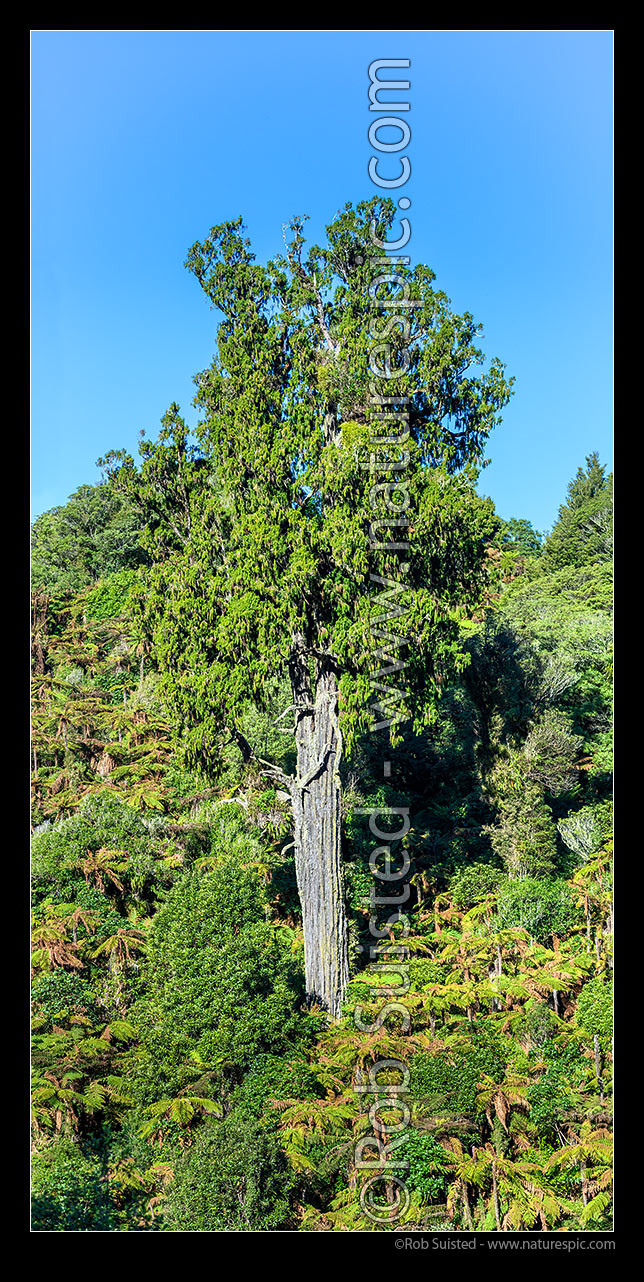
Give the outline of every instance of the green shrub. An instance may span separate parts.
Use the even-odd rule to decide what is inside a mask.
[[[79,1145],[68,1139],[52,1142],[35,1154],[32,1160],[32,1227],[34,1231],[111,1231],[114,1227],[107,1182],[104,1177],[100,1161],[94,1156],[85,1155]]]
[[[95,621],[101,621],[118,617],[127,613],[131,590],[137,579],[136,570],[122,569],[104,578],[87,594],[86,612],[88,620]]]
[[[499,924],[504,928],[523,927],[534,940],[543,945],[551,945],[553,935],[562,936],[570,929],[579,914],[573,896],[566,882],[559,879],[548,881],[538,878],[526,878],[516,881],[509,881],[500,893],[497,907]]]
[[[579,1025],[592,1037],[597,1036],[601,1038],[610,1039],[613,1027],[612,1008],[612,982],[599,975],[585,984],[580,994],[577,1004],[576,1018]]]
[[[32,996],[34,1008],[42,1013],[49,1024],[59,1022],[64,1014],[78,1014],[84,1012],[91,1017],[97,1013],[91,987],[78,974],[56,969],[50,973],[40,976],[33,985]]]
[[[165,1063],[171,1081],[175,1070],[170,1066],[180,1064],[194,1051],[204,1063],[222,1065],[234,1075],[246,1068],[261,1053],[281,1054],[296,1037],[302,1020],[297,1008],[302,991],[300,977],[283,940],[265,919],[264,892],[256,873],[243,867],[236,859],[230,859],[211,873],[188,872],[172,890],[153,921],[145,979],[150,1001],[141,1016],[148,1026],[146,1046],[159,1072]]]
[[[410,1165],[404,1175],[404,1181],[409,1191],[419,1191],[425,1199],[442,1199],[446,1191],[449,1166],[447,1153],[441,1144],[431,1135],[412,1129],[405,1138],[404,1142],[396,1152],[397,1160],[407,1159]]]
[[[164,1211],[164,1231],[218,1232],[233,1231],[269,1231],[287,1227],[289,1212],[288,1192],[291,1180],[286,1160],[273,1137],[259,1125],[250,1113],[235,1110],[223,1122],[207,1121],[188,1154],[177,1162]]]
[[[449,1052],[422,1053],[413,1057],[411,1061],[410,1094],[412,1098],[422,1102],[422,1111],[427,1115],[461,1115],[474,1120],[481,1114],[476,1099],[481,1077],[486,1073],[498,1081],[503,1075],[506,1060],[501,1039],[492,1033],[481,1030],[473,1033],[467,1049],[455,1049]]]
[[[449,889],[455,906],[461,910],[470,908],[490,894],[495,894],[506,881],[507,877],[502,871],[490,864],[476,863],[470,866],[460,869],[454,874],[450,882]]]

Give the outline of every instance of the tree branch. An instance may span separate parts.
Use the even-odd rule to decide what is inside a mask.
[[[328,757],[332,750],[332,746],[328,745],[316,764],[306,775],[303,780],[297,778],[293,781],[299,791],[303,791],[308,784],[312,781],[325,764]]]

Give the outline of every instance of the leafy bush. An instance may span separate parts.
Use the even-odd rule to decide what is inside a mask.
[[[35,1007],[41,1011],[49,1024],[59,1021],[63,1014],[76,1014],[85,1012],[92,1016],[95,1012],[95,1004],[90,986],[78,974],[66,972],[61,969],[57,969],[49,973],[43,975],[37,979],[32,988],[32,999]]]
[[[232,1113],[222,1122],[207,1121],[186,1157],[177,1162],[164,1211],[164,1230],[171,1232],[271,1231],[288,1226],[290,1176],[286,1160],[273,1137],[257,1123],[252,1114],[240,1110]]]
[[[458,870],[451,879],[449,887],[452,898],[456,907],[461,910],[470,908],[488,895],[497,893],[506,881],[507,877],[501,870],[489,864],[477,863],[468,867]]]
[[[130,592],[137,579],[136,571],[124,569],[109,575],[103,579],[87,593],[86,604],[86,610],[87,618],[92,621],[100,621],[117,618],[127,613]]]
[[[271,1108],[271,1101],[291,1098],[304,1099],[314,1098],[321,1094],[321,1088],[313,1070],[305,1059],[262,1054],[253,1061],[241,1085],[236,1089],[234,1097],[236,1107],[240,1107],[247,1112],[251,1112],[257,1117],[264,1115],[264,1124],[270,1123],[272,1113],[277,1123],[280,1114]]]
[[[151,935],[146,980],[150,996],[148,1047],[153,1059],[178,1064],[193,1050],[205,1062],[222,1064],[232,1072],[247,1067],[258,1054],[283,1052],[297,1033],[300,1022],[296,1004],[301,991],[299,978],[284,944],[265,919],[264,894],[257,875],[232,858],[209,874],[189,872],[177,883],[156,915]]]
[[[598,1036],[609,1040],[612,1035],[613,1024],[612,1009],[612,982],[599,975],[585,984],[577,1002],[577,1022],[591,1037]]]
[[[552,935],[564,935],[579,914],[567,882],[559,879],[549,880],[526,878],[519,881],[509,881],[500,893],[497,908],[500,925],[504,927],[523,927],[534,940],[543,945],[551,944]]]
[[[51,1143],[34,1154],[32,1161],[32,1227],[34,1231],[110,1231],[114,1227],[107,1182],[97,1156],[86,1156],[78,1145],[68,1138]]]
[[[409,1191],[418,1191],[426,1199],[441,1199],[445,1193],[447,1184],[449,1166],[447,1153],[441,1144],[431,1135],[412,1129],[405,1138],[404,1143],[396,1150],[397,1160],[408,1159],[409,1167],[404,1176],[404,1181]]]
[[[77,869],[89,851],[95,852],[102,848],[129,848],[133,856],[140,855],[137,864],[141,864],[141,856],[147,855],[152,846],[150,831],[146,823],[136,811],[118,798],[104,797],[93,797],[86,800],[79,809],[78,813],[56,823],[32,840],[32,876],[35,881],[57,879]],[[144,862],[151,869],[149,857]]]
[[[476,1099],[480,1079],[485,1073],[498,1080],[504,1074],[505,1054],[502,1041],[492,1033],[481,1030],[472,1034],[471,1040],[466,1050],[458,1048],[450,1051],[433,1054],[421,1053],[411,1059],[410,1096],[422,1102],[423,1112],[429,1115],[462,1115],[474,1121],[480,1112]]]

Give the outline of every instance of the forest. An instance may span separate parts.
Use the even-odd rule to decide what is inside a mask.
[[[395,283],[373,271],[373,229],[382,243],[396,220],[393,202],[379,199],[339,211],[322,246],[306,246],[304,219],[293,219],[284,254],[262,267],[255,259],[240,219],[214,227],[185,262],[220,320],[213,364],[194,378],[200,425],[193,433],[172,403],[154,440],[141,433],[138,461],[118,446],[100,461],[104,476],[37,518],[32,528],[32,1227],[34,1231],[386,1232],[399,1227],[436,1232],[608,1231],[612,1226],[612,478],[590,440],[549,533],[481,498],[488,440],[514,390],[500,361],[485,362],[474,317],[455,314],[428,267],[395,263],[411,305],[401,326],[392,324]],[[408,872],[383,909],[368,814],[410,817],[389,839]],[[408,355],[394,394],[372,353],[382,334],[383,312],[393,365]],[[380,1213],[363,1192],[382,1170]],[[405,1068],[405,1102],[395,1090],[400,1064]],[[401,1115],[388,1132],[378,1108]],[[406,988],[393,978],[405,959]]]

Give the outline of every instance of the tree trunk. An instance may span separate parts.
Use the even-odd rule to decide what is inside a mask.
[[[464,1182],[463,1189],[463,1201],[464,1215],[466,1227],[471,1233],[474,1229],[468,1194],[467,1186]]]
[[[599,1036],[595,1034],[593,1039],[594,1047],[594,1053],[596,1077],[600,1096],[600,1104],[604,1102],[603,1087],[603,1081],[601,1075],[601,1064],[599,1040]]]
[[[348,981],[347,931],[341,853],[341,789],[339,773],[342,743],[338,722],[338,697],[336,674],[328,667],[319,667],[317,677],[314,703],[307,657],[300,653],[290,666],[296,716],[297,774],[292,792],[295,833],[295,864],[298,888],[303,917],[306,991],[308,999],[319,1003],[335,1017],[339,1016]]]
[[[501,1222],[497,1180],[496,1175],[496,1169],[493,1162],[492,1167],[493,1199],[494,1209],[497,1231],[502,1231],[502,1226]]]

